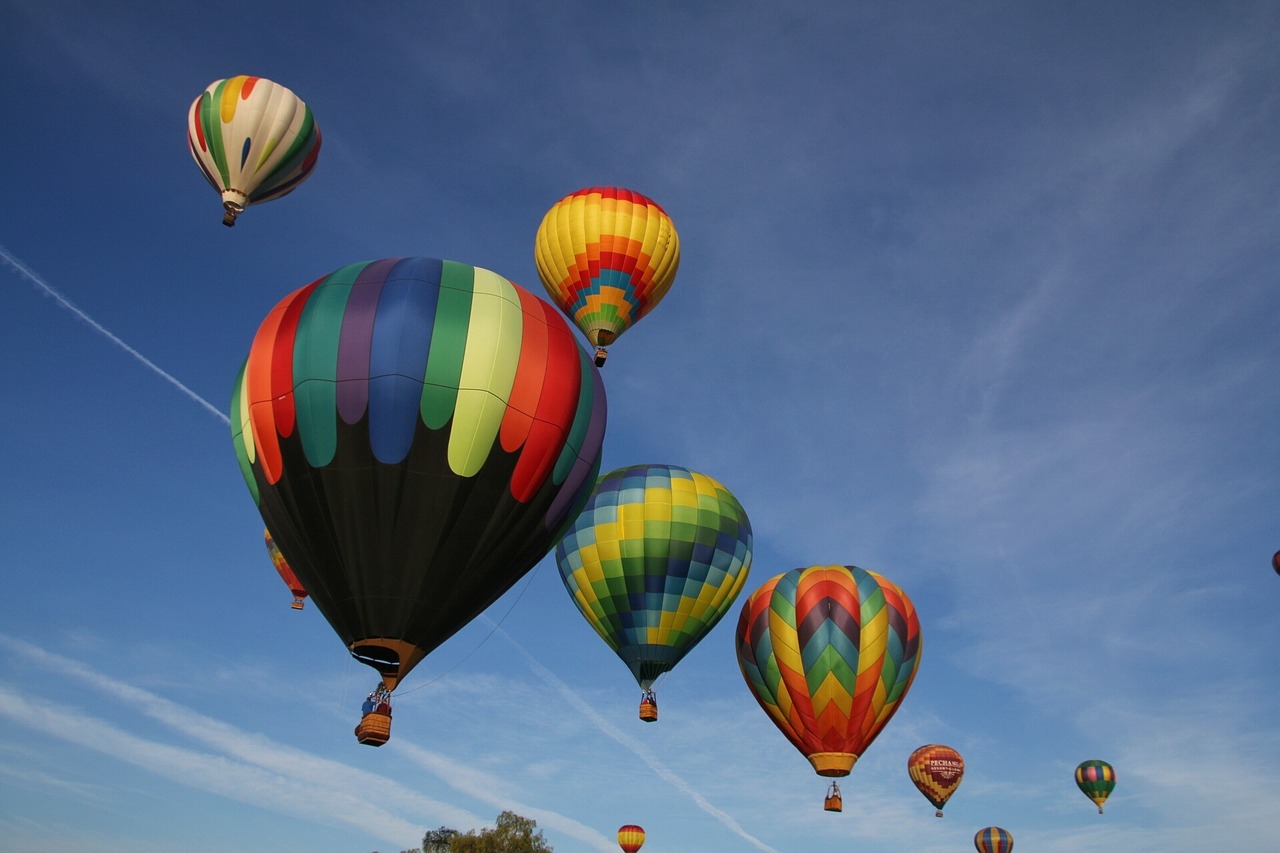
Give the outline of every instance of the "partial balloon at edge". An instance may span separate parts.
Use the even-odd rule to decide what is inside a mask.
[[[990,826],[980,830],[975,834],[974,843],[977,853],[1011,853],[1014,846],[1013,835],[1001,827]]]
[[[289,589],[293,596],[293,601],[290,606],[295,610],[302,610],[308,593],[294,573],[279,548],[271,537],[270,531],[264,528],[264,541],[269,556],[279,575]]]
[[[628,824],[620,827],[617,833],[617,841],[623,853],[637,853],[642,847],[646,838],[645,830],[640,826],[633,824]]]

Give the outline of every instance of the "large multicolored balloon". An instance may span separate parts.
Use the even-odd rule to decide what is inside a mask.
[[[277,545],[272,538],[269,530],[264,529],[265,544],[270,558],[278,573],[287,586],[294,597],[291,608],[297,610],[303,609],[307,592],[298,579]]]
[[[233,226],[237,217],[248,205],[278,198],[292,191],[312,173],[321,145],[321,135],[309,107],[288,88],[264,78],[243,75],[215,81],[190,105],[188,120],[188,148],[210,184],[221,194],[224,207],[223,225]]]
[[[553,300],[597,348],[596,365],[603,365],[607,346],[657,305],[673,283],[680,259],[679,239],[671,219],[659,205],[640,193],[616,187],[587,187],[564,197],[546,213],[535,237],[535,261],[541,280]]]
[[[1013,837],[1008,831],[999,827],[992,826],[979,830],[976,834],[974,840],[975,847],[978,853],[1011,853],[1014,845]]]
[[[943,817],[943,808],[962,781],[964,773],[964,761],[960,754],[951,747],[937,744],[928,744],[917,749],[908,758],[907,765],[910,777],[917,788],[935,807],[937,817]]]
[[[1076,784],[1083,793],[1097,805],[1099,814],[1103,814],[1103,805],[1116,785],[1116,775],[1113,767],[1107,762],[1100,760],[1088,760],[1083,762],[1076,768],[1075,775]]]
[[[378,670],[390,690],[425,656],[499,597],[548,552],[583,505],[598,472],[606,417],[605,392],[597,369],[553,307],[493,272],[449,261],[407,257],[351,264],[285,297],[262,322],[235,387],[231,407],[232,436],[243,474],[268,528],[318,608],[356,658]]]
[[[676,465],[642,464],[613,470],[600,479],[585,506],[556,548],[556,558],[566,590],[591,626],[628,667],[643,691],[651,691],[654,680],[674,667],[720,620],[744,586],[752,559],[752,529],[744,509],[732,493],[714,478]]]
[[[796,569],[771,579],[753,593],[743,607],[736,632],[738,661],[747,686],[774,723],[822,777],[844,776],[896,712],[918,669],[922,647],[919,621],[913,603],[899,587],[879,574],[855,566],[822,565]]]
[[[618,844],[625,853],[637,853],[643,845],[645,840],[645,832],[641,826],[629,824],[619,828],[617,835]]]

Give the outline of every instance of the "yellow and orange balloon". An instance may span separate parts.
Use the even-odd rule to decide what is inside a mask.
[[[680,260],[679,238],[672,221],[662,207],[644,195],[619,187],[588,187],[567,195],[549,209],[536,233],[534,254],[539,276],[551,299],[597,348],[596,365],[603,365],[608,345],[655,307],[673,284]]]
[[[638,825],[628,824],[619,828],[617,835],[617,840],[620,847],[625,853],[637,853],[643,845],[646,837],[644,829]]]
[[[960,754],[951,747],[938,744],[927,744],[916,749],[909,758],[907,764],[909,775],[916,787],[935,807],[937,817],[943,817],[943,808],[962,781],[964,773],[964,761]]]

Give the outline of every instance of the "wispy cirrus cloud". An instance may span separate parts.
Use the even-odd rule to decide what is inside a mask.
[[[203,752],[160,742],[134,734],[95,716],[73,708],[45,705],[40,715],[30,715],[30,699],[19,689],[0,683],[0,715],[47,734],[78,744],[187,785],[291,815],[304,815],[326,824],[343,823],[396,844],[421,837],[428,822],[439,821],[468,827],[483,824],[483,819],[466,810],[420,794],[382,776],[277,743],[185,707],[153,693],[100,674],[84,663],[45,651],[22,641],[0,635],[0,647],[87,685],[215,751]]]

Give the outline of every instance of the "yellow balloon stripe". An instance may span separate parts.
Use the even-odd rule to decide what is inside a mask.
[[[496,441],[514,382],[523,337],[523,314],[518,296],[510,282],[490,271],[475,267],[474,294],[455,411],[449,437],[448,460],[451,470],[461,476],[470,477],[479,472]]]

